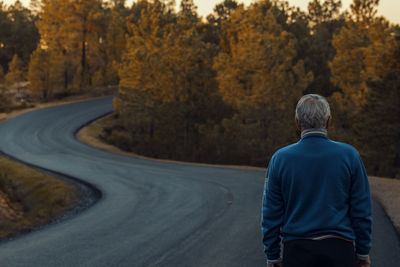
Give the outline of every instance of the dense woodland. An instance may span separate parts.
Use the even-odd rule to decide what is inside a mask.
[[[349,10],[341,11],[341,0],[311,0],[307,11],[302,11],[283,1],[259,0],[247,7],[234,0],[225,0],[214,7],[214,12],[205,18],[200,18],[192,0],[182,0],[178,11],[173,0],[139,0],[127,7],[124,0],[35,0],[27,9],[18,2],[8,7],[0,1],[0,57],[1,109],[6,110],[11,100],[8,90],[16,83],[27,80],[30,98],[43,101],[97,89],[102,86],[118,85],[118,97],[114,99],[115,112],[109,127],[104,129],[103,139],[127,150],[154,157],[215,163],[244,164],[263,166],[278,148],[297,141],[299,136],[294,123],[294,109],[299,98],[306,93],[316,93],[326,96],[331,104],[333,120],[329,133],[331,139],[352,144],[359,150],[370,174],[400,178],[400,27],[375,14],[380,0],[354,0]]]

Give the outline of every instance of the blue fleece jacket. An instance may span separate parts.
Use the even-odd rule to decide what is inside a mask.
[[[356,253],[360,255],[368,255],[371,245],[371,200],[368,180],[364,166],[357,150],[349,145],[329,140],[326,136],[326,131],[322,129],[312,129],[302,133],[302,137],[299,142],[278,150],[271,158],[267,172],[262,209],[262,229],[264,246],[267,259],[272,260],[280,258],[280,242],[283,237],[283,242],[296,239],[316,239],[328,236],[339,237],[355,241]]]

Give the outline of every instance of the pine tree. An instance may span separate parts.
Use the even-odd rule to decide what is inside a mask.
[[[69,41],[68,35],[64,28],[64,23],[66,15],[65,9],[66,1],[62,0],[51,1],[49,0],[41,0],[41,6],[39,14],[40,19],[37,23],[41,38],[40,43],[41,47],[56,54],[61,53],[63,56],[63,78],[62,80],[64,91],[67,91],[71,86],[74,75],[78,64],[78,56],[74,47]]]
[[[106,72],[105,77],[106,83],[111,84],[118,84],[119,80],[118,71],[123,51],[125,50],[126,42],[125,36],[127,32],[126,25],[127,16],[128,16],[127,10],[124,5],[126,1],[122,0],[115,0],[111,8],[110,13],[110,20],[108,24],[105,42],[106,42]]]
[[[4,80],[4,72],[2,67],[0,64],[0,112],[3,112],[8,110],[10,103],[9,104],[9,99],[6,92],[6,88],[3,86]]]
[[[104,44],[105,56],[105,68],[104,79],[106,84],[111,84],[115,85],[119,83],[118,69],[121,62],[122,55],[126,48],[126,40],[125,36],[129,33],[128,32],[126,24],[129,17],[136,17],[132,14],[136,8],[139,3],[134,3],[133,7],[129,9],[125,7],[125,0],[112,0],[107,10],[106,29]]]
[[[39,38],[38,30],[35,25],[37,18],[30,10],[24,7],[20,1],[15,1],[15,3],[7,7],[0,1],[0,64],[6,73],[8,70],[8,65],[16,53],[25,65],[28,64],[30,55],[36,48]]]
[[[147,1],[139,1],[134,8],[140,17],[132,16],[127,23],[127,28],[129,37],[127,38],[126,51],[122,57],[121,67],[119,71],[120,80],[119,87],[119,99],[114,102],[114,108],[119,118],[119,123],[126,129],[139,139],[142,138],[141,144],[150,151],[151,147],[150,143],[157,144],[154,140],[155,122],[162,108],[161,101],[165,85],[161,81],[159,77],[164,71],[161,62],[161,51],[162,45],[167,33],[168,24],[168,11],[165,4],[160,1],[155,1],[151,3]],[[136,147],[137,151],[140,151],[141,147]],[[132,114],[136,114],[133,119]]]
[[[23,63],[16,53],[12,60],[9,64],[9,70],[7,74],[5,76],[5,81],[7,85],[11,85],[15,83],[25,81],[25,70]]]
[[[187,1],[185,5],[182,4],[177,22],[167,37],[163,49],[163,56],[162,61],[165,70],[162,75],[163,80],[165,97],[163,101],[166,102],[174,103],[175,108],[181,119],[177,128],[172,130],[182,132],[181,138],[182,142],[177,141],[183,148],[185,158],[189,150],[194,144],[193,139],[197,134],[196,124],[204,123],[215,115],[213,109],[219,109],[214,105],[218,98],[210,101],[216,95],[217,87],[214,71],[212,70],[213,60],[218,50],[215,46],[204,42],[198,28],[199,19],[195,7],[191,1]]]
[[[4,83],[5,76],[4,73],[3,67],[0,65],[0,84]]]
[[[80,90],[91,84],[90,76],[102,66],[103,62],[99,49],[102,32],[102,18],[103,12],[100,0],[81,0],[77,1],[61,0],[42,0],[42,7],[39,15],[41,19],[37,24],[41,35],[41,45],[47,49],[53,50],[64,54],[64,86],[66,90],[72,84]]]
[[[277,24],[276,19],[270,10],[263,14],[262,6],[253,5],[248,11],[241,9],[233,14],[231,23],[225,26],[229,36],[229,53],[221,53],[215,63],[215,68],[218,72],[218,78],[220,89],[225,101],[239,108],[253,107],[260,108],[266,105],[283,108],[290,101],[299,97],[311,78],[305,74],[302,62],[295,62],[296,53],[295,48],[296,41],[290,33],[286,32]]]
[[[30,83],[29,87],[33,96],[39,97],[40,99],[45,101],[49,100],[53,97],[55,93],[61,93],[62,84],[63,64],[62,55],[51,51],[38,48],[34,53],[32,53],[27,76]]]
[[[219,4],[217,4],[213,10],[216,16],[212,15],[209,19],[214,21],[219,25],[222,25],[222,22],[225,21],[229,20],[229,19],[231,15],[240,5],[236,0],[225,0]]]
[[[361,106],[365,104],[367,96],[369,92],[368,80],[372,73],[367,66],[365,59],[367,48],[373,44],[374,40],[384,39],[387,34],[385,21],[376,16],[378,0],[354,0],[351,6],[351,13],[346,16],[346,25],[341,29],[340,33],[333,38],[333,45],[337,53],[329,64],[332,75],[331,82],[341,90],[332,94],[331,101],[337,118],[333,122],[333,126],[330,132],[337,139],[346,142],[354,142],[354,138],[358,136],[354,133],[354,125],[360,120]]]
[[[305,61],[306,69],[312,71],[314,75],[314,79],[307,89],[306,93],[317,93],[329,97],[335,92],[340,89],[330,82],[331,73],[328,62],[333,60],[336,52],[332,44],[333,36],[338,34],[344,25],[344,16],[340,13],[341,1],[339,0],[327,0],[323,2],[319,0],[314,0],[309,3],[308,8],[308,17],[310,34],[306,38],[306,44],[302,50],[305,55]]]
[[[381,28],[377,28],[371,29],[369,36],[372,43],[364,50],[365,77],[368,90],[365,103],[362,105],[360,113],[358,116],[359,120],[355,124],[355,130],[358,142],[361,149],[361,153],[365,160],[369,173],[376,175],[388,177],[395,177],[400,175],[400,85],[400,42],[395,39],[392,31],[387,22],[382,21]]]
[[[183,1],[179,13],[175,15],[169,5],[161,1],[150,3],[142,10],[140,18],[135,21],[129,21],[128,28],[130,35],[127,44],[127,51],[124,55],[119,74],[121,78],[119,90],[120,100],[114,104],[126,128],[130,129],[137,140],[141,139],[148,143],[147,152],[157,149],[160,154],[188,160],[195,158],[197,153],[194,148],[198,135],[197,125],[203,123],[215,115],[216,104],[218,97],[213,99],[217,89],[215,74],[212,69],[213,59],[218,50],[214,45],[205,43],[204,38],[198,26],[200,22],[193,1]],[[135,113],[134,119],[127,120],[132,117]]]
[[[77,1],[74,1],[72,5],[67,7],[69,19],[69,23],[67,23],[66,28],[70,36],[78,36],[71,40],[77,42],[80,49],[80,77],[78,87],[81,89],[90,84],[90,63],[88,58],[91,57],[95,59],[98,52],[99,39],[98,33],[101,32],[98,19],[101,18],[101,0],[81,0]]]
[[[363,58],[364,49],[369,46],[371,42],[369,38],[369,32],[375,28],[380,28],[380,21],[375,17],[379,0],[354,0],[351,6],[351,13],[347,18],[346,23],[346,27],[343,27],[339,34],[333,38],[333,45],[336,50],[336,55],[330,63],[330,67],[332,74],[332,80],[333,84],[341,89],[341,93],[335,93],[334,98],[339,104],[342,110],[346,111],[353,110],[361,105],[365,102],[365,97],[368,90],[364,79],[362,75],[365,69]]]
[[[243,6],[243,4],[239,4],[236,0],[226,0],[216,5],[213,10],[213,14],[207,15],[207,23],[201,24],[200,28],[204,35],[204,41],[215,44],[220,48],[220,43],[223,39],[220,38],[222,26],[224,22],[229,20],[231,15],[239,6]]]
[[[255,152],[248,158],[258,158],[252,162],[263,163],[265,156],[265,150],[271,152],[279,146],[295,140],[295,131],[289,133],[293,114],[287,112],[287,108],[294,108],[295,104],[312,79],[312,74],[305,71],[303,62],[296,59],[296,40],[292,34],[283,30],[269,1],[260,1],[246,9],[240,8],[231,15],[231,21],[223,25],[224,35],[227,40],[226,50],[217,57],[214,67],[217,72],[217,78],[223,99],[237,109],[239,113],[233,118],[233,125],[241,125],[230,130],[227,134],[233,134],[233,131],[239,131],[248,142],[235,141],[245,146],[255,145],[247,150]],[[275,120],[280,113],[280,121]],[[237,150],[244,151],[244,147]],[[274,136],[273,141],[269,136]]]

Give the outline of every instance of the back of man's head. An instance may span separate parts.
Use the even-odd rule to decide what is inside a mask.
[[[309,94],[303,96],[298,102],[296,108],[296,118],[301,126],[302,130],[314,128],[326,128],[328,120],[330,116],[330,108],[328,103],[326,99],[320,95],[314,94]]]

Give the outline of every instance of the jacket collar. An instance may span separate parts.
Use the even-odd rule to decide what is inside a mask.
[[[301,138],[303,139],[305,137],[313,135],[321,135],[326,137],[327,135],[327,130],[322,128],[312,128],[304,130],[301,133]]]

